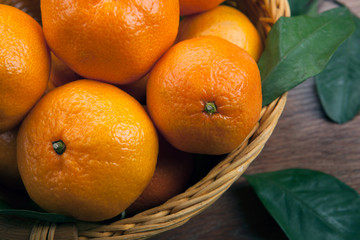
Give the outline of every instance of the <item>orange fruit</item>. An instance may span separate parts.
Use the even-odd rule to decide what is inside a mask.
[[[186,39],[203,36],[217,36],[225,39],[245,49],[256,61],[259,59],[263,49],[263,44],[259,33],[248,17],[238,10],[232,7],[222,5],[210,10],[199,14],[184,17],[180,23],[177,41],[181,41]]]
[[[57,87],[52,83],[52,82],[49,78],[45,92],[45,94],[51,91]]]
[[[159,134],[159,154],[155,172],[149,184],[140,196],[125,212],[130,213],[139,212],[162,204],[171,198],[184,191],[189,181],[193,171],[194,162],[193,155],[177,150],[172,146]]]
[[[51,52],[51,65],[50,78],[51,84],[55,87],[57,87],[66,84],[66,83],[80,79],[80,76],[79,76],[73,71],[62,61]]]
[[[180,5],[180,14],[181,16],[193,14],[209,10],[217,6],[221,3],[225,1],[226,0],[195,0],[197,1],[191,0],[181,0],[179,1]]]
[[[30,16],[18,9],[7,5],[0,4],[0,65],[0,133],[10,130],[16,127],[42,95],[44,94],[49,76],[50,66],[50,55],[40,25]]]
[[[48,0],[50,1],[41,1],[42,22],[46,39],[52,51],[72,69],[81,76],[92,79],[100,80],[117,84],[125,84],[135,81],[145,75],[160,57],[173,43],[177,35],[179,20],[179,2],[175,0],[153,0],[135,1],[125,0],[119,1],[115,0],[105,1],[72,0],[64,1]]]
[[[18,134],[18,167],[27,192],[34,202],[47,211],[71,216],[77,219],[88,221],[99,221],[115,217],[136,200],[150,181],[155,169],[158,151],[158,142],[156,130],[149,117],[141,105],[133,98],[125,92],[110,84],[89,80],[78,80],[59,87],[44,96],[23,121]]]
[[[61,86],[69,82],[71,82],[79,79],[82,78],[73,71],[62,61],[58,58],[51,52],[51,67],[50,76],[49,80],[47,84],[46,90],[45,92],[47,93],[59,86]]]
[[[5,132],[0,134],[0,180],[2,185],[12,188],[17,188],[23,185],[22,183],[18,169],[17,162],[16,154],[16,150],[17,128]]]
[[[149,74],[146,74],[145,76],[138,80],[129,84],[123,85],[119,85],[119,88],[123,90],[132,96],[141,103],[145,103],[146,99],[146,88]]]
[[[156,126],[168,141],[178,149],[186,152],[215,155],[228,153],[233,150],[244,141],[259,119],[262,106],[262,98],[260,74],[256,62],[245,50],[219,37],[201,37],[182,41],[170,49],[157,63],[150,74],[147,87],[147,104],[148,110]]]

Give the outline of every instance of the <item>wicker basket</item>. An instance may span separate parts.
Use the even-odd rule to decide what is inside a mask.
[[[218,164],[201,180],[186,190],[185,192],[174,197],[162,205],[148,210],[131,217],[105,224],[76,223],[75,228],[79,240],[94,239],[114,240],[127,239],[145,239],[168,230],[175,228],[184,224],[192,217],[203,211],[218,199],[244,172],[251,163],[259,154],[272,133],[285,106],[287,93],[273,102],[268,106],[262,109],[260,121],[249,136],[247,140]],[[264,42],[272,26],[280,16],[290,16],[290,12],[289,5],[287,0],[226,0],[228,4],[238,8],[248,16],[258,29]],[[0,0],[0,3],[12,5],[28,13],[40,22],[40,13],[39,0]],[[30,239],[54,239],[54,234],[57,229],[57,225],[53,223],[43,222],[34,222],[30,236]]]

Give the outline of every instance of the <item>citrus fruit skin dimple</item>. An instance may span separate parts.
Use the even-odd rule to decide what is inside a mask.
[[[149,117],[141,105],[132,97],[116,87],[109,84],[90,80],[77,80],[54,89],[43,97],[24,120],[19,131],[17,145],[18,165],[21,176],[27,191],[32,199],[45,210],[71,216],[77,219],[88,221],[100,221],[117,216],[137,198],[148,184],[154,172],[156,164],[158,151],[158,140],[156,130]]]
[[[166,139],[174,146],[180,150],[187,152],[205,154],[222,154],[229,153],[242,143],[258,122],[262,106],[262,98],[260,74],[255,60],[243,49],[219,37],[200,37],[183,41],[172,47],[157,63],[150,74],[147,87],[147,104],[148,110],[156,126]]]
[[[17,126],[37,101],[44,94],[49,76],[50,68],[50,55],[40,25],[31,17],[22,11],[14,7],[0,4],[0,99],[0,133],[11,130]]]
[[[172,45],[177,35],[179,20],[179,2],[175,0],[146,0],[142,1],[120,0],[101,1],[77,0],[48,0],[41,2],[42,21],[46,39],[52,51],[73,70],[80,75],[86,78],[100,80],[116,84],[126,84],[139,79],[146,74],[163,53]]]

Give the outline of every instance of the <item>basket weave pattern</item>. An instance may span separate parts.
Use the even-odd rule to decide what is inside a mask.
[[[140,213],[132,217],[113,222],[109,224],[98,224],[78,223],[76,226],[78,230],[78,236],[80,240],[95,239],[111,240],[130,239],[145,239],[165,231],[175,228],[184,224],[192,217],[203,211],[219,198],[245,171],[250,164],[259,154],[272,133],[285,106],[287,94],[285,94],[267,106],[262,109],[261,117],[258,123],[246,140],[208,173],[204,178],[189,188],[183,193],[176,196],[159,206]],[[239,9],[247,15],[257,28],[264,42],[273,24],[282,16],[290,16],[290,9],[287,0],[227,0],[226,3]],[[14,6],[28,13],[40,22],[40,13],[39,0],[0,0],[0,3],[2,3]],[[52,239],[56,230],[56,224],[52,223],[41,223],[37,222],[34,226],[31,234],[30,239]],[[43,238],[40,236],[48,236]]]

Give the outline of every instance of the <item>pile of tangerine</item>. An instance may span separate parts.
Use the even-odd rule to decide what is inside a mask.
[[[236,9],[222,4],[221,0],[191,1],[187,0],[105,1],[94,3],[84,0],[54,1],[41,1],[42,28],[33,18],[16,8],[0,4],[0,160],[1,167],[0,180],[9,187],[24,186],[31,199],[46,211],[62,214],[84,221],[99,221],[115,217],[125,210],[137,212],[159,204],[182,191],[191,175],[193,154],[219,155],[229,153],[242,143],[259,120],[262,103],[260,74],[256,63],[263,49],[259,34],[247,17]]]

